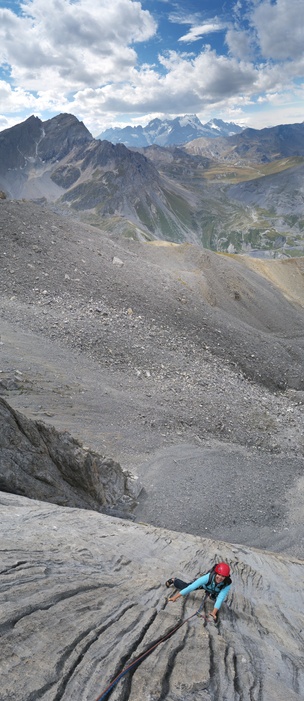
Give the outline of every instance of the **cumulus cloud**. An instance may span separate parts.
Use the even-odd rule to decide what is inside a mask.
[[[12,89],[8,82],[0,80],[0,103],[3,109],[4,105],[7,112],[12,111],[24,109],[33,109],[36,104],[36,100],[35,96],[30,93],[25,91],[21,88]]]
[[[304,25],[303,0],[277,0],[274,4],[270,0],[266,0],[255,6],[251,19],[251,24],[256,32],[262,56],[267,59],[279,60],[294,59],[303,56],[304,44]]]
[[[100,105],[104,111],[123,112],[143,110],[145,112],[177,112],[177,104],[179,112],[200,111],[201,106],[206,106],[213,102],[224,101],[228,98],[247,91],[251,91],[254,83],[258,81],[258,72],[249,64],[241,63],[227,57],[218,57],[212,50],[208,49],[192,60],[186,55],[182,56],[175,52],[171,52],[159,58],[166,71],[161,77],[156,70],[150,69],[143,71],[132,71],[132,85],[126,84],[103,87],[97,90],[89,90],[79,91],[75,97],[75,102],[78,108],[85,102],[93,105],[94,101]]]
[[[98,85],[106,81],[128,79],[129,70],[136,62],[137,56],[132,44],[149,39],[156,32],[156,24],[149,12],[143,10],[140,3],[129,0],[79,0],[75,2],[64,0],[27,0],[22,5],[23,14],[18,16],[8,9],[0,10],[0,62],[11,66],[11,75],[13,80],[27,89],[38,90],[55,83],[59,90],[73,90],[87,84]]]
[[[227,31],[225,40],[228,47],[229,51],[234,57],[242,60],[253,59],[254,49],[252,43],[252,37],[248,31],[236,29],[232,28]]]
[[[157,39],[157,25],[150,12],[143,9],[142,3],[132,0],[24,0],[20,15],[9,9],[0,8],[0,65],[2,69],[0,97],[3,114],[25,111],[38,114],[68,111],[83,119],[90,130],[97,134],[103,126],[123,114],[137,117],[158,114],[207,113],[213,108],[222,113],[242,113],[245,107],[260,100],[274,104],[271,95],[291,94],[297,78],[304,75],[303,37],[302,0],[236,0],[228,18],[203,18],[201,14],[189,15],[185,12],[168,16],[172,22],[190,27],[175,44],[184,50],[161,51],[158,56],[143,53],[145,64],[138,62],[138,45],[150,46],[153,38]],[[196,46],[196,41],[223,31],[216,48]],[[224,54],[222,38],[229,50]],[[191,44],[191,51],[185,51],[187,44]]]
[[[283,74],[280,65],[267,65],[256,68],[251,62],[239,61],[234,57],[219,56],[208,47],[196,57],[190,57],[186,54],[181,55],[173,51],[159,57],[165,71],[163,75],[153,68],[132,71],[132,80],[127,83],[108,85],[96,90],[79,91],[75,98],[78,107],[84,99],[100,105],[104,111],[117,112],[170,112],[181,113],[185,110],[197,112],[211,104],[225,103],[230,97],[236,101],[242,98],[257,97],[260,92],[281,90],[290,86],[293,71],[289,66]]]

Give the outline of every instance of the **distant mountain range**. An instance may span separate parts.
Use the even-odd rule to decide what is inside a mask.
[[[200,137],[213,138],[231,136],[242,132],[243,128],[236,124],[232,123],[227,123],[219,119],[214,119],[203,125],[196,115],[186,115],[170,120],[153,119],[145,127],[139,126],[134,127],[130,126],[122,128],[110,128],[101,133],[97,138],[101,140],[105,139],[114,144],[122,143],[128,147],[142,148],[154,144],[161,146],[181,145]]]
[[[259,251],[258,255],[304,255],[304,124],[284,125],[259,131],[248,129],[228,137],[213,139],[200,138],[179,146],[160,146],[156,144],[131,150],[121,143],[113,144],[106,140],[94,139],[84,124],[72,115],[62,114],[44,122],[34,116],[0,134],[0,198],[28,199],[49,204],[61,212],[70,213],[114,236],[123,236],[145,240],[162,239],[177,242],[190,241],[221,252],[248,252]]]
[[[185,146],[188,153],[205,156],[223,162],[229,162],[236,163],[237,159],[247,162],[266,163],[279,158],[299,156],[304,154],[304,122],[299,124],[283,125],[257,130],[248,128],[236,135],[232,135],[229,139],[220,137],[214,142],[210,142],[210,139],[202,138],[197,138]]]

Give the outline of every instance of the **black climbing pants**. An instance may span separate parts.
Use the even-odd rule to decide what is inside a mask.
[[[174,578],[173,583],[174,587],[179,590],[181,590],[187,587],[191,582],[187,583],[180,579],[176,578]]]
[[[190,584],[193,582],[184,582],[183,580],[176,578],[173,579],[173,584],[176,589],[181,590],[185,588]],[[207,595],[211,600],[215,600],[217,595],[216,593],[210,592],[209,592],[205,590]],[[204,589],[203,585],[197,589]]]

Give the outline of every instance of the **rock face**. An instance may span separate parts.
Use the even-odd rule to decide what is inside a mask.
[[[29,164],[40,164],[45,161],[64,158],[69,151],[92,141],[93,138],[87,128],[72,115],[62,114],[43,123],[38,117],[31,116],[23,122],[1,132],[0,137],[0,172],[4,173],[12,169],[23,169]]]
[[[41,140],[42,132],[42,121],[37,117],[31,116],[24,122],[5,130],[0,133],[0,173],[6,173],[8,169],[20,169],[24,168],[29,159],[34,159],[37,151],[37,144]]]
[[[144,661],[123,677],[114,688],[111,698],[135,701],[220,701],[300,701],[304,696],[303,617],[303,585],[304,563],[270,554],[132,523],[93,512],[39,503],[19,496],[0,494],[0,531],[2,555],[0,578],[1,661],[1,701],[70,701],[75,698],[84,701],[100,698],[112,679],[138,657],[181,622],[192,616],[173,636],[158,646]],[[220,559],[230,561],[233,573],[233,590],[222,609],[218,627],[207,619],[193,616],[202,601],[202,591],[174,603],[169,602],[164,582],[172,573],[190,580]]]
[[[71,114],[61,114],[53,118],[41,123],[43,135],[38,147],[38,155],[42,161],[49,161],[54,159],[59,160],[63,159],[73,150],[91,143],[93,139],[91,134],[84,124]]]
[[[136,483],[129,475],[122,470],[119,464],[84,448],[66,432],[60,433],[51,426],[30,420],[17,411],[14,411],[4,399],[0,398],[0,490],[57,504],[125,515],[135,505]]]

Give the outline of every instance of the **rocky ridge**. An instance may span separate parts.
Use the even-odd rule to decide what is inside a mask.
[[[85,126],[71,114],[61,114],[45,122],[33,116],[21,124],[0,133],[0,191],[8,198],[17,198],[52,204],[59,212],[76,216],[118,237],[139,240],[164,240],[194,243],[212,250],[227,252],[254,251],[270,257],[297,256],[303,254],[303,196],[301,170],[303,163],[303,125],[286,125],[266,130],[247,130],[230,138],[205,139],[203,146],[193,141],[186,148],[152,146],[129,149],[121,143],[115,144],[93,138]],[[212,131],[221,126],[214,122]]]
[[[226,137],[221,137],[212,142],[202,137],[194,140],[185,146],[186,150],[190,153],[199,154],[222,161],[232,162],[241,161],[262,163],[271,161],[276,159],[297,156],[303,156],[304,146],[304,122],[298,124],[280,125],[274,127],[257,130],[249,128],[245,129],[241,133]]]
[[[213,139],[222,136],[226,136],[242,132],[242,127],[234,123],[227,123],[217,119],[210,120],[207,124],[202,124],[196,115],[185,115],[169,120],[153,119],[144,128],[140,125],[135,127],[129,126],[121,128],[110,128],[99,134],[97,138],[102,140],[105,139],[113,143],[123,143],[130,148],[144,147],[153,144],[164,146],[183,144],[194,139],[204,136]]]
[[[140,237],[163,237],[166,231],[172,235],[176,230],[178,238],[183,238],[187,230],[187,225],[174,210],[171,203],[171,186],[163,183],[154,165],[140,153],[130,151],[122,144],[114,145],[109,142],[94,139],[84,125],[72,115],[62,114],[44,122],[32,116],[23,123],[0,133],[0,188],[9,198],[26,199],[40,202],[55,202],[58,209],[68,212],[72,209],[97,224],[109,217],[111,227],[118,219],[118,230],[121,225],[125,233],[132,232],[137,228]]]

